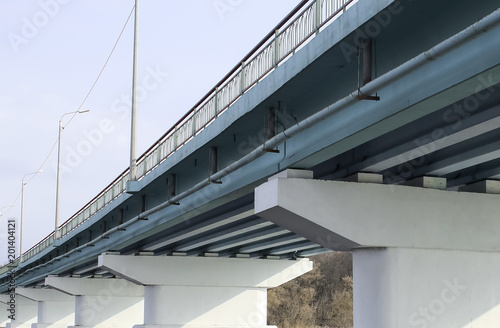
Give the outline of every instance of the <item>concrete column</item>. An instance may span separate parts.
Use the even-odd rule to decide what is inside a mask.
[[[354,328],[393,328],[410,327],[427,328],[450,327],[496,327],[500,321],[500,220],[500,195],[448,191],[405,186],[289,178],[281,178],[277,176],[258,187],[255,192],[255,214],[265,218],[330,249],[353,251],[354,279]]]
[[[8,312],[6,309],[4,318],[12,314],[16,315],[15,316],[15,320],[8,320],[4,321],[7,328],[30,328],[32,323],[35,323],[37,320],[37,303],[20,295],[16,294],[15,299],[15,305],[14,307],[15,313]],[[3,304],[7,304],[9,309],[13,308],[7,303],[11,300],[10,295],[2,295],[0,300]]]
[[[32,324],[30,328],[65,328],[74,324],[75,297],[52,289],[30,288],[16,288],[16,293],[37,302],[38,310],[37,323]]]
[[[160,256],[124,256],[103,254],[99,258],[99,266],[132,282],[145,285],[144,324],[134,326],[134,328],[197,328],[208,327],[229,328],[245,327],[268,328],[267,323],[267,289],[278,286],[311,270],[312,262],[307,259],[296,261],[191,257]]]
[[[3,315],[0,315],[0,328],[5,328],[7,323],[11,322],[10,321],[10,319],[8,317],[9,313],[7,311],[9,308],[8,304],[7,306],[7,302],[10,298],[9,295],[0,295],[0,313]]]
[[[354,328],[387,328],[406,327],[429,328],[456,327],[497,327],[500,322],[500,252],[484,252],[405,248],[355,249],[353,253],[354,297]]]
[[[78,327],[79,328],[91,328],[132,327],[132,324],[143,318],[144,287],[136,285],[122,279],[74,278],[65,278],[48,276],[45,281],[45,284],[52,288],[71,295],[75,296],[74,321],[74,326],[70,325],[68,328]]]

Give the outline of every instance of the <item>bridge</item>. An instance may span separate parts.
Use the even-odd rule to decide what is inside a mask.
[[[16,315],[14,320],[5,320],[6,327],[267,327],[266,291],[312,270],[309,256],[333,250],[353,252],[355,328],[448,327],[498,327],[500,320],[499,254],[500,172],[500,10],[496,1],[316,0],[303,2],[249,53],[235,68],[138,160],[137,180],[131,181],[127,170],[57,230],[23,254],[15,262],[0,269],[0,290],[4,313]]]

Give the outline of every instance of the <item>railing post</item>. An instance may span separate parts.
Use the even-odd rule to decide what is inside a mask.
[[[176,150],[178,145],[178,129],[179,128],[175,127],[173,136],[174,142],[174,150]]]
[[[241,96],[244,92],[245,90],[245,62],[243,61],[241,65],[241,69],[240,74],[241,74],[240,79],[240,94]]]
[[[215,90],[214,101],[214,119],[217,115],[218,111],[218,101],[219,93],[219,89],[217,86]]]
[[[278,57],[280,57],[279,40],[279,30],[275,30],[275,41],[274,39],[275,45],[275,55],[274,66],[277,66],[279,62],[280,58]]]
[[[192,136],[194,137],[196,133],[196,118],[198,111],[199,113],[199,108],[197,112],[196,110],[193,114],[192,119]]]
[[[321,1],[323,0],[316,0],[315,6],[316,6],[315,14],[316,16],[316,34],[320,33],[319,32],[319,28],[321,24]]]

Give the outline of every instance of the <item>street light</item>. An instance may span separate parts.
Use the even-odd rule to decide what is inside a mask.
[[[23,176],[22,180],[21,199],[21,214],[20,233],[20,262],[24,261],[23,260],[23,222],[24,202],[24,185],[28,183],[29,181],[25,183],[24,180],[27,176],[34,175],[44,172],[42,170],[38,170],[38,171],[30,173],[27,174]]]
[[[133,64],[132,98],[131,115],[131,133],[130,156],[130,176],[129,181],[136,181],[136,170],[137,166],[136,151],[136,138],[137,106],[137,95],[138,61],[138,35],[139,13],[139,0],[135,0],[134,32]]]
[[[57,166],[56,189],[56,201],[55,220],[54,239],[58,238],[59,231],[58,226],[59,228],[59,198],[60,178],[60,174],[61,152],[61,135],[64,128],[62,124],[62,120],[64,116],[72,114],[77,114],[89,112],[89,110],[78,110],[80,111],[69,112],[62,115],[59,121],[58,140],[58,159]]]

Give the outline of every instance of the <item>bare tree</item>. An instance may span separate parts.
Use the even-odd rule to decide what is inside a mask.
[[[288,283],[268,291],[268,318],[269,324],[276,325],[281,328],[353,328],[352,305],[352,257],[350,253],[334,252],[316,256],[311,258],[314,262],[314,270]]]

